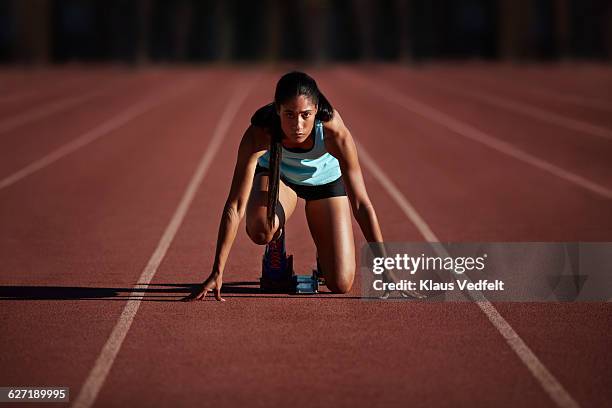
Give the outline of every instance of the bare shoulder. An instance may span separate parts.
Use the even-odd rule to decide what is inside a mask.
[[[354,148],[354,143],[351,134],[338,111],[334,109],[334,116],[330,121],[324,122],[325,144],[327,151],[342,162],[352,157]]]
[[[250,125],[245,132],[243,136],[240,144],[240,148],[245,150],[252,154],[256,154],[265,152],[269,148],[270,142],[271,137],[269,131],[265,128],[260,126]]]
[[[334,108],[334,114],[331,120],[322,123],[325,131],[326,137],[329,137],[333,139],[348,137],[348,130],[339,112]]]
[[[337,157],[345,150],[346,146],[351,144],[352,137],[339,112],[334,109],[334,115],[332,119],[323,124],[325,136],[325,143],[328,150],[331,154]]]

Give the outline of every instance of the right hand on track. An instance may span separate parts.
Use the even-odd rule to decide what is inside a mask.
[[[212,291],[217,301],[225,301],[225,299],[221,297],[222,276],[217,274],[211,274],[203,283],[198,290],[183,299],[183,301],[189,301],[204,300],[208,292]]]

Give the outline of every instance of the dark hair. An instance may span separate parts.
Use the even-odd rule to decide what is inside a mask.
[[[316,119],[326,122],[333,118],[333,108],[327,99],[319,89],[315,80],[311,77],[303,72],[293,71],[282,76],[279,80],[276,87],[274,98],[275,107],[279,109],[280,105],[295,97],[302,95],[310,98],[313,104],[317,106],[318,110]]]
[[[283,135],[277,110],[280,109],[280,105],[295,97],[302,95],[310,98],[317,107],[316,119],[326,122],[333,118],[333,107],[319,89],[314,79],[303,72],[292,71],[282,76],[277,83],[274,98],[274,102],[259,109],[250,120],[253,125],[265,127],[270,130],[271,137],[269,155],[270,176],[268,180],[267,220],[269,227],[273,226],[278,203],[280,180],[280,166],[282,158],[282,147],[281,143]]]

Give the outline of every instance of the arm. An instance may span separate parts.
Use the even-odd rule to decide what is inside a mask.
[[[357,154],[355,143],[349,131],[342,121],[339,113],[335,110],[333,119],[324,125],[326,134],[325,144],[328,152],[338,159],[346,189],[353,213],[368,243],[377,243],[381,245],[370,245],[374,257],[386,257],[387,254],[377,217],[366,190]],[[383,275],[383,280],[397,282],[397,277],[393,271],[386,271]],[[400,291],[402,296],[407,297],[423,298],[425,296],[413,291]],[[381,298],[386,298],[391,294],[387,290]]]
[[[203,300],[209,290],[214,290],[216,299],[222,301],[220,293],[224,268],[237,232],[239,225],[245,214],[246,207],[252,184],[257,159],[264,151],[266,147],[261,144],[262,129],[251,125],[245,133],[240,144],[230,190],[222,213],[218,232],[215,256],[210,275],[204,282],[200,291],[195,295],[189,296],[187,300]]]
[[[355,143],[347,127],[345,126],[339,113],[335,110],[333,119],[325,124],[325,143],[327,151],[339,160],[343,179],[353,214],[367,242],[374,243],[383,243],[383,238],[375,211],[367,193],[357,154]]]

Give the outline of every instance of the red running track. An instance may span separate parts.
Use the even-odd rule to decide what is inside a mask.
[[[224,290],[228,302],[177,302],[208,274],[214,252],[219,217],[229,186],[238,142],[254,109],[269,101],[281,71],[255,68],[162,69],[131,71],[113,68],[33,71],[31,82],[14,72],[0,72],[0,83],[12,83],[5,97],[22,95],[11,102],[0,102],[0,125],[63,98],[73,98],[100,87],[101,92],[82,102],[24,122],[0,135],[0,182],[98,127],[98,137],[0,189],[0,303],[0,318],[5,331],[0,340],[0,386],[67,386],[81,406],[288,406],[605,406],[612,396],[611,309],[609,303],[553,304],[502,303],[493,305],[562,389],[548,392],[540,375],[534,375],[478,306],[472,303],[381,302],[360,300],[359,278],[350,294],[303,297],[258,294],[256,288],[262,248],[250,243],[242,227],[227,265]],[[423,241],[422,231],[405,215],[365,158],[369,156],[414,207],[440,241],[611,241],[612,213],[609,199],[453,131],[443,123],[405,109],[390,98],[356,85],[355,78],[368,78],[371,86],[412,98],[484,133],[608,189],[612,189],[612,141],[502,108],[465,94],[475,90],[611,130],[609,111],[577,104],[576,99],[612,105],[612,98],[600,89],[612,86],[612,70],[603,66],[517,68],[479,64],[463,66],[443,65],[413,69],[394,66],[324,68],[310,71],[339,111],[362,149],[361,161],[368,189],[387,241]],[[291,220],[287,241],[301,271],[309,269],[315,257],[301,203]],[[200,163],[207,154],[210,160],[176,230],[167,231]],[[115,354],[103,354],[110,335],[124,333]],[[122,122],[121,115],[147,100],[157,102]],[[576,97],[571,101],[526,91],[537,88]],[[135,291],[134,287],[153,264],[151,285]],[[132,321],[121,318],[136,305]],[[159,241],[163,236],[171,239],[165,251]],[[355,223],[357,246],[364,241]]]

